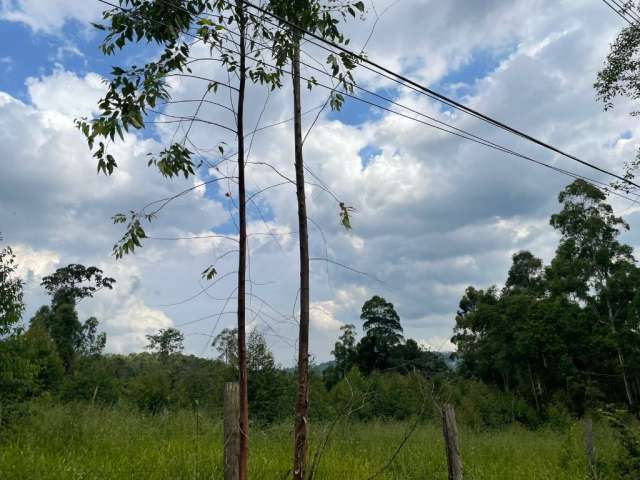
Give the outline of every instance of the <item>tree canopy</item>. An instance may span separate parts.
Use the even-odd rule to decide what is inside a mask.
[[[16,262],[15,255],[10,247],[5,247],[0,252],[0,337],[8,334],[13,330],[20,319],[25,307],[24,301],[23,282],[16,274],[18,266]]]
[[[604,396],[625,402],[634,409],[640,390],[639,350],[640,338],[640,312],[637,307],[640,290],[640,272],[631,247],[618,241],[620,233],[629,228],[623,219],[615,215],[603,192],[583,180],[576,180],[562,191],[558,198],[562,209],[551,217],[550,224],[562,235],[554,257],[546,267],[530,252],[519,252],[513,255],[513,263],[502,291],[493,286],[482,291],[469,286],[459,304],[453,341],[457,345],[463,373],[510,390],[514,389],[530,399],[539,411],[559,396],[578,413]]]

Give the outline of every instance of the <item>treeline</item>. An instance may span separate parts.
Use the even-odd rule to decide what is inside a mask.
[[[483,290],[469,287],[460,302],[453,341],[457,346],[457,356],[460,360],[460,374],[468,378],[475,378],[525,399],[541,414],[554,405],[560,405],[579,415],[589,409],[613,403],[624,404],[637,413],[640,396],[640,271],[631,246],[620,242],[619,235],[630,227],[622,218],[616,216],[600,190],[585,181],[577,180],[559,193],[561,211],[551,217],[550,224],[560,235],[560,242],[548,266],[528,251],[516,252],[503,289],[493,286]]]
[[[551,225],[562,235],[554,257],[548,266],[530,252],[516,252],[503,289],[493,286],[483,290],[469,287],[461,300],[452,341],[456,344],[455,369],[448,368],[445,355],[424,350],[417,341],[404,336],[401,320],[392,303],[377,295],[364,303],[360,317],[363,334],[359,340],[355,324],[343,325],[330,364],[311,369],[311,418],[326,420],[348,413],[352,418],[366,420],[376,418],[403,419],[414,415],[435,416],[435,407],[443,398],[456,404],[462,422],[479,426],[495,426],[514,421],[533,426],[546,421],[561,422],[569,416],[614,405],[636,412],[640,393],[640,271],[630,246],[619,242],[619,234],[629,226],[615,214],[601,191],[578,179],[560,194],[561,211],[551,217]],[[51,304],[40,308],[25,328],[20,325],[24,307],[21,280],[16,277],[17,265],[9,247],[0,252],[0,401],[4,419],[24,402],[43,395],[64,401],[85,401],[107,405],[126,404],[153,415],[170,409],[197,408],[215,413],[221,411],[223,384],[238,379],[238,341],[236,329],[225,329],[211,342],[219,357],[213,360],[183,354],[183,333],[171,328],[147,336],[147,352],[127,355],[103,354],[107,338],[93,317],[81,323],[76,310],[77,302],[113,285],[115,281],[96,268],[70,264],[43,278],[42,284],[51,298]],[[253,421],[274,422],[292,417],[297,389],[297,371],[278,366],[263,335],[254,329],[247,338],[248,393]]]

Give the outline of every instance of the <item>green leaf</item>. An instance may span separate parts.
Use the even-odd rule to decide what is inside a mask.
[[[212,264],[211,266],[207,267],[202,273],[202,278],[207,280],[211,280],[217,275],[217,271]]]

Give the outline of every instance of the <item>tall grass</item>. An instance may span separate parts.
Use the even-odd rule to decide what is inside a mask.
[[[24,418],[0,442],[0,479],[16,480],[205,480],[222,479],[222,419],[192,411],[186,411],[150,416],[124,408],[102,408],[85,405],[66,405],[43,403],[33,406],[31,415]],[[466,479],[477,480],[542,480],[585,479],[587,472],[582,428],[576,423],[563,431],[547,429],[532,431],[515,426],[497,431],[477,431],[461,428],[460,437]],[[406,424],[380,422],[363,424],[346,423],[338,425],[324,451],[316,478],[347,480],[368,478],[386,464],[410,426]],[[440,425],[430,423],[418,427],[389,468],[376,478],[412,480],[446,480],[446,466]],[[292,463],[292,433],[289,424],[252,429],[250,475],[254,479],[282,479]],[[599,459],[605,463],[612,461],[617,448],[612,432],[597,424],[595,430]],[[326,427],[315,424],[312,429],[314,446],[322,439]]]

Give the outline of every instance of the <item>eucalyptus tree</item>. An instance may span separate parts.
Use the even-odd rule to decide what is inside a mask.
[[[603,103],[605,112],[614,108],[614,102],[617,97],[625,97],[636,102],[640,99],[640,64],[637,59],[640,54],[640,23],[632,21],[620,31],[615,40],[611,45],[603,67],[597,74],[597,79],[594,85],[598,100]],[[640,151],[638,151],[636,157],[625,162],[625,178],[631,180],[636,177],[638,168],[640,168]],[[625,14],[636,15],[640,12],[640,6],[637,0],[624,0],[622,10]],[[631,188],[629,183],[617,182],[613,186],[627,191]],[[635,105],[630,113],[632,117],[637,117],[640,111]]]
[[[620,217],[616,216],[611,206],[605,202],[606,196],[600,189],[582,180],[576,180],[560,193],[559,200],[563,207],[561,211],[551,217],[551,224],[562,236],[554,258],[546,274],[552,292],[571,295],[578,301],[584,302],[592,311],[595,317],[609,327],[609,340],[614,347],[629,406],[633,408],[635,403],[626,366],[623,339],[630,336],[636,342],[640,341],[639,333],[640,317],[637,309],[640,274],[631,246],[621,243],[618,239],[621,232],[629,229],[629,225]]]
[[[162,54],[142,66],[114,67],[107,93],[99,103],[99,116],[91,121],[81,120],[76,124],[85,134],[97,160],[98,170],[110,175],[117,166],[115,157],[107,151],[107,143],[123,137],[123,131],[145,129],[145,118],[154,112],[158,103],[171,103],[174,98],[167,79],[172,76],[204,79],[208,84],[192,116],[177,116],[180,125],[184,122],[188,127],[182,141],[174,141],[158,153],[150,153],[149,166],[155,166],[165,178],[191,177],[206,160],[196,161],[197,148],[188,135],[194,122],[205,122],[221,133],[231,131],[236,139],[237,177],[217,177],[200,185],[205,185],[225,178],[238,184],[238,236],[237,326],[241,416],[240,420],[241,446],[239,469],[241,480],[247,477],[249,435],[245,312],[246,308],[247,228],[245,166],[245,107],[246,79],[274,90],[280,86],[281,70],[267,66],[256,43],[266,33],[260,15],[247,15],[243,1],[228,2],[224,0],[119,0],[119,5],[103,13],[104,23],[96,26],[107,32],[102,47],[104,55],[112,55],[129,44],[143,41],[160,45],[163,49]],[[113,249],[117,258],[135,251],[147,236],[142,223],[149,221],[172,200],[192,190],[191,188],[159,203],[160,207],[150,212],[143,211],[114,215],[114,222],[126,224],[126,233]],[[229,105],[225,106],[218,102],[208,102],[232,112],[234,116],[234,128],[198,117],[207,96],[217,94],[220,88],[230,92]],[[201,44],[209,48],[209,58],[220,65],[219,70],[228,73],[229,83],[194,75],[192,65],[202,59],[192,57],[195,44]],[[214,264],[203,270],[202,276],[210,281],[217,273]],[[224,162],[234,155],[225,155],[224,145],[220,143],[217,148]],[[215,165],[207,161],[209,167],[217,168],[220,162]],[[232,86],[232,77],[237,78],[237,83]]]
[[[294,432],[294,455],[293,480],[304,480],[306,473],[306,463],[308,446],[309,404],[309,363],[310,283],[308,222],[305,185],[305,171],[303,148],[301,83],[301,42],[305,35],[310,33],[328,41],[348,45],[348,40],[338,28],[340,18],[346,19],[348,15],[354,16],[364,11],[364,4],[360,1],[353,2],[336,0],[325,2],[317,0],[269,0],[265,7],[276,21],[278,28],[271,34],[272,52],[278,68],[290,63],[293,96],[294,140],[294,160],[298,218],[299,257],[300,265],[300,300],[298,354],[298,386]],[[329,53],[326,60],[331,69],[331,74],[338,82],[338,86],[349,92],[353,90],[354,80],[350,71],[356,66],[356,56],[342,52],[338,53]],[[341,108],[345,98],[335,89],[331,89],[330,107],[337,110]],[[339,203],[343,226],[350,228],[349,207]],[[306,81],[309,90],[317,83],[314,77],[308,77]]]

